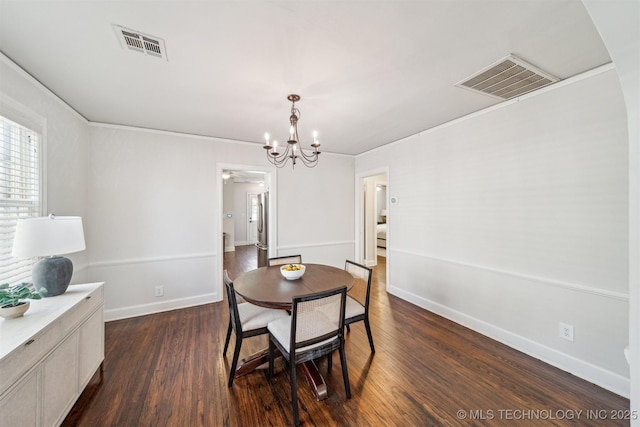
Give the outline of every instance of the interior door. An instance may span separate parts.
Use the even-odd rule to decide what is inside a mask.
[[[257,226],[259,218],[258,217],[259,212],[258,209],[258,194],[249,193],[247,196],[247,236],[248,244],[254,245],[253,244],[257,243]]]

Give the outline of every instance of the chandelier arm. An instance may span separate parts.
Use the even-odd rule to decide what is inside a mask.
[[[290,144],[287,144],[284,152],[280,153],[276,156],[272,155],[268,150],[267,152],[267,156],[270,162],[275,165],[279,167],[285,166],[291,156],[291,151]]]
[[[286,161],[284,162],[277,163],[272,160],[274,159],[268,158],[269,162],[271,163],[278,168],[283,168],[287,163]]]
[[[312,161],[305,160],[304,158],[300,158],[305,166],[310,168],[315,167],[318,163],[317,159]]]
[[[305,158],[308,161],[312,161],[317,162],[318,160],[318,155],[321,153],[314,151],[311,153],[305,153],[304,150],[301,149],[297,151],[301,152],[300,153],[301,157]]]
[[[315,154],[310,155],[303,152],[297,157],[307,166],[312,167],[311,165],[313,165],[317,164],[318,160],[318,155],[314,153]]]
[[[278,168],[282,168],[287,165],[288,159],[284,159],[283,161],[273,161],[275,160],[271,157],[268,157],[269,162],[271,163]]]

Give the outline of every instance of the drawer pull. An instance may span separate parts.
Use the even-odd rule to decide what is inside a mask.
[[[88,296],[84,299],[88,299],[87,300],[91,298],[91,296]]]
[[[31,339],[23,345],[28,346],[34,342],[36,341],[33,339]]]

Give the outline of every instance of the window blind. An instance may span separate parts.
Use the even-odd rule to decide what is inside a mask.
[[[17,220],[21,218],[40,216],[41,195],[40,176],[40,137],[38,133],[0,115],[0,283],[16,283],[30,280],[32,266],[37,260],[33,258],[15,258],[11,255]]]

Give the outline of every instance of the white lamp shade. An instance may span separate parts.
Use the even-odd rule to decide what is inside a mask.
[[[81,217],[67,216],[52,216],[46,217],[18,219],[12,253],[13,257],[27,257],[60,255],[82,251],[86,248]]]

